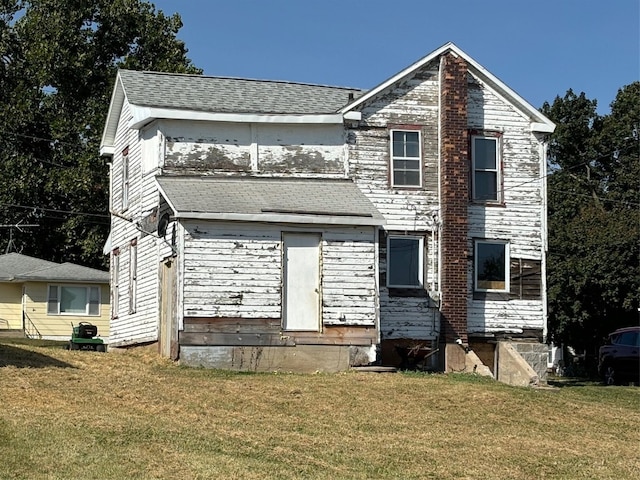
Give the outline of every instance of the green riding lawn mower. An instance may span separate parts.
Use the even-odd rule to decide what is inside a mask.
[[[96,326],[88,322],[81,322],[76,326],[72,325],[72,335],[67,347],[70,350],[91,350],[101,352],[106,352],[106,345],[101,338],[97,338],[98,330]]]

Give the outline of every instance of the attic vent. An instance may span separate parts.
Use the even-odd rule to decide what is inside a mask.
[[[351,102],[354,100],[354,94],[353,92],[349,92],[348,95],[348,101]]]

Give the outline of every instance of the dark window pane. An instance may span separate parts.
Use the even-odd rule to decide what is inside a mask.
[[[421,284],[419,240],[415,238],[392,238],[389,240],[388,265],[388,272],[389,278],[388,282],[390,286],[412,286],[419,287]]]
[[[495,170],[497,168],[496,147],[497,142],[493,139],[479,138],[474,138],[474,160],[476,169],[491,169]]]
[[[410,157],[419,157],[419,137],[418,132],[406,132],[406,143],[405,156]]]
[[[495,172],[475,171],[474,184],[475,194],[474,199],[479,200],[498,200],[497,191],[497,173]]]
[[[477,284],[477,288],[484,289],[493,289],[502,290],[506,288],[505,265],[505,244],[482,243],[478,243],[476,251]]]
[[[402,142],[394,141],[393,144],[393,156],[396,157],[404,157],[404,143]]]

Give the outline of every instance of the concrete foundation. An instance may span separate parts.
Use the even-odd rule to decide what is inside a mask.
[[[537,373],[517,351],[515,345],[510,342],[498,342],[496,350],[496,371],[495,378],[499,381],[515,386],[536,386],[540,384],[540,378]]]
[[[442,370],[446,373],[474,373],[485,376],[493,377],[492,371],[474,351],[467,346],[453,343],[443,345],[441,351],[444,350],[442,357],[444,361]]]
[[[187,366],[212,368],[242,371],[271,372],[275,371],[301,373],[328,372],[348,371],[349,367],[367,365],[375,360],[375,346],[302,345],[293,347],[241,346],[180,346],[180,363]]]

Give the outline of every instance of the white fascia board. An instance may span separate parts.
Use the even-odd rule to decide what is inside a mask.
[[[111,157],[113,156],[115,151],[115,147],[112,145],[101,145],[99,150],[100,156],[106,156]]]
[[[156,119],[168,119],[202,121],[232,122],[241,123],[273,123],[296,124],[342,124],[344,116],[340,113],[332,114],[298,115],[289,115],[285,114],[279,115],[255,114],[202,112],[187,110],[147,107],[131,105],[132,115],[132,119],[129,126],[132,129],[139,129],[150,122]]]
[[[555,129],[556,125],[550,122],[546,123],[540,123],[532,122],[531,125],[531,131],[534,132],[549,133],[553,133]]]
[[[344,113],[344,119],[347,120],[351,120],[360,121],[362,118],[362,112],[356,111],[349,111]]]
[[[115,136],[122,108],[125,98],[125,93],[120,78],[120,73],[118,73],[116,79],[113,92],[111,98],[109,108],[104,127],[100,145],[100,152],[102,156],[103,150],[108,151],[109,148],[114,149]]]
[[[207,212],[179,212],[174,216],[178,219],[236,221],[270,223],[307,224],[343,225],[380,226],[387,224],[384,219],[369,217],[330,216],[326,215],[276,214],[250,214]]]

